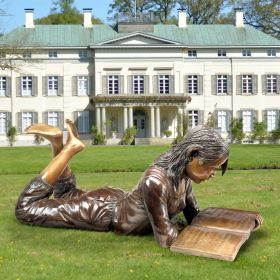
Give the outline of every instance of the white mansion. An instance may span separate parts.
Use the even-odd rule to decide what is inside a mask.
[[[135,21],[120,21],[115,29],[107,25],[92,25],[91,19],[92,9],[84,9],[84,25],[34,25],[33,9],[25,9],[26,19],[25,26],[16,29],[0,38],[0,44],[5,44],[21,39],[24,51],[20,57],[1,52],[1,56],[18,66],[20,70],[0,70],[0,145],[7,145],[5,132],[8,126],[16,126],[18,134],[17,143],[32,143],[34,138],[23,133],[25,128],[35,122],[42,122],[63,128],[65,119],[70,118],[75,120],[80,134],[84,139],[89,138],[90,128],[94,125],[105,134],[108,144],[118,143],[122,137],[125,129],[134,125],[137,129],[136,143],[157,143],[163,141],[165,131],[171,130],[170,139],[177,137],[178,116],[185,114],[188,118],[190,127],[205,123],[209,114],[215,114],[218,128],[224,137],[229,137],[229,127],[232,117],[241,117],[243,122],[243,131],[249,134],[252,129],[253,119],[266,122],[269,132],[277,127],[280,109],[280,41],[244,24],[242,11],[236,10],[236,21],[234,25],[187,25],[185,11],[179,11],[179,26],[155,24],[143,18]]]

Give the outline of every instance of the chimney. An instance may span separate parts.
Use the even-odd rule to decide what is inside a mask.
[[[181,28],[185,28],[187,27],[186,18],[186,13],[184,9],[178,9],[178,27]]]
[[[33,17],[34,9],[25,9],[25,28],[34,28],[34,21]]]
[[[243,10],[242,8],[236,8],[234,9],[235,13],[235,26],[238,27],[244,27]]]
[[[83,10],[84,18],[84,22],[83,24],[85,28],[91,28],[92,26],[92,9],[90,8],[84,8]]]

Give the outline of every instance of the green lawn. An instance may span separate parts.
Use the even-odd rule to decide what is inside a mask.
[[[210,206],[236,208],[258,211],[264,216],[265,223],[258,232],[253,232],[250,238],[240,250],[235,262],[227,262],[173,253],[157,246],[152,235],[142,237],[134,236],[118,236],[111,232],[104,233],[76,230],[35,227],[21,224],[15,219],[14,208],[18,195],[25,185],[48,161],[50,157],[49,151],[46,147],[30,148],[0,148],[0,279],[164,279],[230,279],[279,279],[279,268],[280,264],[279,253],[280,235],[279,216],[280,196],[279,192],[280,170],[238,170],[270,165],[280,167],[280,146],[235,145],[231,147],[230,166],[234,170],[230,170],[222,177],[218,173],[215,179],[199,185],[194,184],[194,189],[201,208]],[[78,184],[84,188],[90,189],[105,185],[118,186],[130,191],[139,179],[143,170],[162,152],[168,149],[168,146],[147,146],[145,147],[89,147],[74,160],[71,165],[76,172]],[[120,172],[100,172],[114,170]],[[124,172],[126,169],[134,172]]]

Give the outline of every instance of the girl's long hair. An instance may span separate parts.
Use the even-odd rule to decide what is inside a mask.
[[[177,189],[180,181],[183,177],[187,177],[186,170],[186,166],[191,160],[194,155],[203,161],[203,163],[208,163],[223,157],[228,159],[229,153],[229,149],[227,144],[223,138],[214,130],[205,126],[197,126],[189,131],[180,142],[173,146],[170,150],[165,153],[161,154],[154,162],[154,166],[157,166],[164,170],[174,185],[175,189]],[[226,171],[228,160],[221,166],[223,175]]]

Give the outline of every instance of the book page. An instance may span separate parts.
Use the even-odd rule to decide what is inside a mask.
[[[253,212],[240,210],[236,209],[216,208],[206,208],[197,215],[192,222],[192,226],[198,226],[216,229],[219,230],[223,230],[236,233],[244,233],[248,234],[254,229],[255,225],[255,218],[257,213]]]
[[[201,256],[224,260],[230,261],[234,260],[240,248],[244,242],[248,239],[249,235],[245,234],[234,234],[224,231],[212,231],[206,228],[193,226],[188,226],[182,231],[176,241],[172,245],[170,249],[173,251],[197,256]]]

